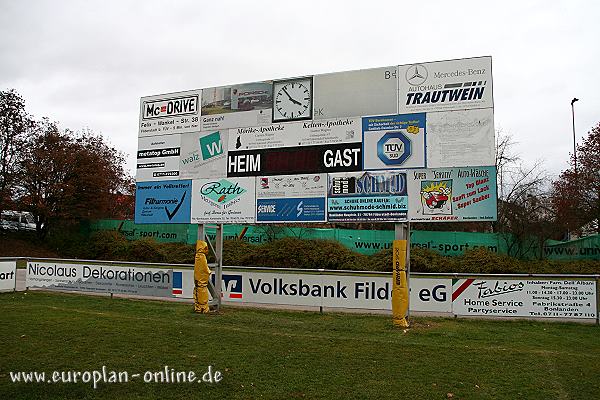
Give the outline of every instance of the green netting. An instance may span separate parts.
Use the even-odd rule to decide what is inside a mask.
[[[305,228],[291,228],[268,225],[224,225],[224,240],[238,239],[243,232],[242,240],[254,244],[261,244],[273,239],[288,237],[295,237],[303,239],[324,239],[335,240],[352,250],[362,254],[370,255],[391,247],[394,236],[394,231]],[[487,233],[425,231],[411,231],[411,247],[429,249],[443,255],[460,255],[471,249],[482,247],[494,252],[505,254],[514,250],[509,235]],[[131,221],[111,220],[98,220],[90,224],[90,231],[116,229],[121,231],[126,237],[133,240],[150,237],[160,242],[178,242],[194,244],[197,237],[197,225],[187,224],[135,224]],[[551,259],[600,259],[600,234],[586,238],[568,242],[548,241],[544,249],[544,257]],[[518,256],[528,258],[538,258],[539,248],[525,245],[526,249]],[[209,237],[214,238],[215,232],[214,228],[207,227]]]

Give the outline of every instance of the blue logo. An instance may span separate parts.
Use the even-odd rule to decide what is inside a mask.
[[[242,276],[238,274],[222,274],[222,288],[223,294],[227,294],[228,297],[232,299],[243,299],[243,289],[242,285],[243,281]],[[215,274],[211,274],[211,282],[215,285]]]
[[[393,132],[389,132],[382,136],[380,140],[377,143],[377,152],[379,159],[387,165],[402,165],[411,155],[411,142],[409,138],[405,136],[403,132],[399,131],[395,131]]]

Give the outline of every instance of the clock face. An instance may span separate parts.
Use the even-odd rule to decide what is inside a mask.
[[[273,122],[299,120],[312,118],[312,78],[299,79],[275,82],[274,87]]]

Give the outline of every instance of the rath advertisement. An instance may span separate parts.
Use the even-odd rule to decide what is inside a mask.
[[[429,168],[448,167],[456,167],[472,165],[492,165],[496,164],[495,155],[495,139],[493,109],[482,109],[442,112],[427,113],[426,129],[427,133],[427,164]]]
[[[362,119],[364,170],[381,169],[420,168],[426,167],[425,152],[426,135],[425,124],[426,117],[424,113],[419,114],[366,117]]]
[[[159,181],[167,179],[179,179],[179,168],[181,144],[181,135],[167,135],[163,136],[139,137],[138,143],[136,181],[140,182],[145,181]]]
[[[409,176],[408,184],[409,202],[409,217],[410,221],[427,222],[456,221],[493,221],[497,219],[496,167],[473,167],[471,168],[449,168],[414,170],[407,172]]]
[[[396,66],[387,67],[314,75],[314,105],[313,116],[315,120],[322,119],[370,115],[376,115],[397,114],[398,96],[398,75]]]
[[[256,178],[256,187],[257,207],[256,222],[326,222],[327,174],[311,174],[309,175],[298,175],[264,176]]]
[[[533,279],[523,280],[465,279],[459,279],[454,282],[452,295],[453,313],[457,315],[468,316],[554,318],[595,319],[597,310],[595,280],[537,280]]]
[[[200,116],[200,106],[201,90],[193,90],[189,91],[143,97],[140,102],[140,113],[139,136],[155,136],[171,134],[177,134],[199,130],[200,126],[199,118]]]
[[[227,153],[226,148],[228,135],[226,130],[216,130],[218,131],[198,132],[183,134],[181,138],[180,175],[180,179],[218,178],[226,176],[226,171]]]
[[[219,130],[231,128],[250,126],[259,126],[271,123],[273,98],[272,90],[273,90],[272,82],[266,81],[230,86],[216,87],[204,89],[202,93],[201,122],[201,130]]]
[[[217,179],[204,179],[194,180],[192,184],[193,189],[191,219],[192,223],[255,223],[256,202],[255,189],[255,178],[227,178]]]
[[[136,184],[135,209],[135,224],[176,223],[190,224],[190,217],[192,190],[192,180],[170,180],[172,181],[152,182],[140,182]]]
[[[30,288],[39,288],[72,291],[79,291],[163,297],[171,297],[172,291],[172,269],[142,268],[131,266],[125,266],[67,263],[41,262],[29,262],[27,266],[26,279],[26,286]]]
[[[16,261],[2,261],[0,264],[0,291],[12,291],[15,289],[16,279]]]
[[[493,107],[491,57],[471,58],[405,65],[399,66],[399,113],[432,112]]]
[[[328,221],[333,222],[378,221],[406,221],[408,206],[407,177],[405,172],[375,171],[371,172],[345,173],[328,174]]]

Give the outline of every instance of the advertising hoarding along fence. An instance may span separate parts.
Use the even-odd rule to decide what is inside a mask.
[[[12,291],[15,289],[16,281],[16,261],[0,261],[0,292],[5,291]]]
[[[26,288],[39,288],[72,291],[94,292],[133,295],[167,297],[172,296],[172,269],[144,268],[122,265],[116,265],[55,262],[45,262],[31,261],[27,263],[26,282]]]
[[[496,220],[496,208],[492,205],[496,182],[489,176],[489,201],[459,190],[463,184],[459,179],[452,182],[452,201],[442,201],[441,187],[417,187],[425,180],[450,185],[436,177],[436,168],[471,168],[488,169],[495,164],[491,57],[475,57],[466,59],[431,62],[257,82],[145,97],[141,101],[137,172],[137,182],[191,179],[201,186],[210,181],[248,177],[272,177],[282,175],[332,174],[392,170],[404,175],[408,188],[401,201],[382,198],[380,194],[371,199],[344,199],[344,207],[355,206],[347,216],[334,209],[339,201],[335,195],[327,200],[330,222],[377,221],[399,222],[413,220],[422,222],[475,220],[486,221]],[[207,203],[198,191],[192,191],[193,210],[203,210],[190,216],[189,222],[233,223],[254,221],[259,214],[259,222],[287,221],[287,217],[270,219],[264,212],[221,202]],[[268,205],[254,198],[248,205],[284,209],[293,206],[289,200],[271,198]],[[304,205],[316,208],[321,200],[307,195]],[[394,210],[383,207],[386,203],[395,204]],[[169,218],[164,223],[180,223]],[[151,219],[139,220],[143,223],[151,223]]]
[[[596,293],[596,282],[592,280],[534,279],[521,280],[481,279],[457,279],[453,285],[452,304],[453,313],[457,315],[470,316],[521,317],[563,318],[578,319],[595,319],[597,314]]]

